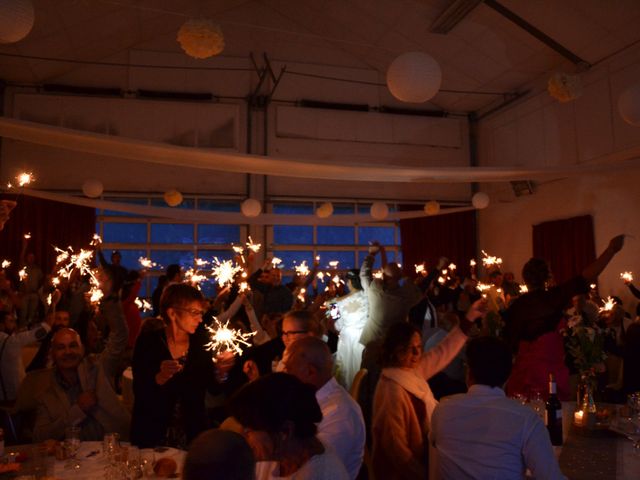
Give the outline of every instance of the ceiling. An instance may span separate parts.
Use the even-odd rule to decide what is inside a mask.
[[[280,64],[301,63],[324,67],[343,67],[369,71],[382,83],[388,65],[401,53],[418,50],[431,54],[441,64],[443,79],[441,90],[426,106],[452,112],[482,112],[504,101],[511,94],[542,85],[551,71],[576,72],[578,66],[485,3],[481,3],[447,34],[429,33],[430,24],[451,4],[452,0],[81,0],[33,0],[36,18],[34,28],[26,38],[14,44],[0,45],[0,77],[10,83],[29,84],[59,83],[84,65],[41,59],[46,58],[103,62],[130,57],[126,53],[141,51],[181,53],[176,37],[177,30],[186,18],[194,16],[210,17],[220,24],[225,34],[225,58],[248,58],[250,52],[267,56]],[[589,64],[594,64],[640,40],[640,0],[500,0],[500,4]],[[225,59],[209,60],[212,65]]]

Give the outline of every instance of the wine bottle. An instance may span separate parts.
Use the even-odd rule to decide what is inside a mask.
[[[545,405],[545,424],[548,430],[552,445],[557,446],[561,446],[563,442],[562,419],[562,406],[557,397],[557,392],[555,378],[553,374],[549,374],[549,395]]]

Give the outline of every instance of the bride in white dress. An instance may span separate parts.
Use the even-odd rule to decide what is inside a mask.
[[[336,378],[349,391],[355,374],[359,371],[364,347],[359,341],[363,329],[368,317],[368,305],[367,296],[362,289],[360,282],[358,269],[347,271],[347,284],[350,293],[330,302],[332,306],[332,315],[335,320],[335,326],[339,333],[336,355]]]

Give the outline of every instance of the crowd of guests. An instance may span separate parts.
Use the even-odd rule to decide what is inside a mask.
[[[543,422],[532,409],[508,398],[513,393],[545,392],[549,373],[557,377],[560,397],[569,399],[571,359],[566,356],[561,331],[567,318],[593,314],[612,331],[608,351],[621,358],[620,385],[604,384],[623,393],[638,390],[638,320],[626,319],[622,306],[600,315],[589,299],[590,285],[623,245],[623,237],[615,237],[604,252],[576,278],[554,287],[546,261],[531,259],[522,270],[528,293],[522,293],[513,276],[493,269],[486,277],[491,289],[480,293],[475,276],[441,278],[448,261],[444,258],[411,281],[403,277],[399,265],[387,261],[384,248],[374,241],[360,269],[347,272],[343,282],[329,282],[330,287],[320,293],[314,269],[286,284],[270,258],[254,271],[248,258],[246,275],[220,291],[214,300],[205,299],[198,288],[184,281],[180,266],[169,266],[152,297],[154,315],[143,320],[136,302],[144,272],[128,271],[115,251],[108,262],[97,246],[98,276],[103,297],[97,305],[87,301],[88,281],[77,273],[55,286],[38,268],[26,242],[21,261],[34,283],[14,290],[4,270],[0,272],[0,355],[2,396],[8,411],[21,419],[15,442],[63,440],[66,427],[79,426],[82,440],[99,440],[112,431],[142,448],[167,445],[188,450],[183,478],[293,479],[418,478],[521,478],[528,468],[535,478],[563,478]],[[207,349],[213,319],[238,331],[255,332],[242,354]],[[132,366],[134,402],[130,412],[120,399],[122,371]],[[40,342],[31,366],[22,365],[22,346]],[[377,255],[381,256],[381,275],[374,276],[373,267]],[[250,290],[239,288],[247,280]]]

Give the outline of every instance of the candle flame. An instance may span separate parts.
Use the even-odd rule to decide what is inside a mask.
[[[213,352],[213,360],[215,363],[217,355],[230,351],[238,355],[242,355],[242,349],[241,345],[246,346],[252,345],[248,341],[256,332],[243,333],[242,331],[234,329],[228,327],[229,321],[222,324],[215,318],[212,326],[206,326],[210,336],[210,342],[205,345],[206,349]]]

